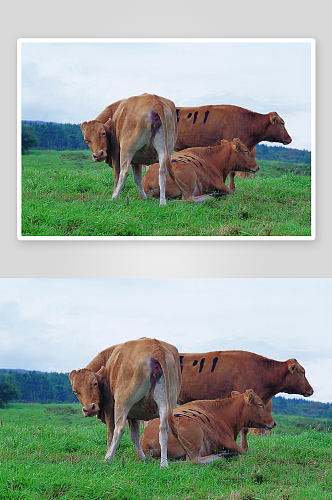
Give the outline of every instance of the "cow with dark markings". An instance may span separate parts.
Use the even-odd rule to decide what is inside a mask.
[[[271,429],[275,427],[276,423],[269,410],[251,389],[242,394],[233,392],[232,398],[217,400],[207,400],[195,401],[176,407],[173,411],[175,421],[181,435],[188,443],[188,448],[191,453],[191,457],[186,456],[187,460],[191,459],[196,463],[208,464],[225,456],[245,453],[236,441],[239,431],[245,426],[253,426],[265,429]],[[154,457],[160,457],[160,446],[158,440],[158,421],[154,420],[147,425],[141,437],[141,445],[144,453],[149,453]],[[184,449],[170,436],[167,452],[169,458],[177,459],[186,455]],[[212,454],[214,450],[218,450],[219,454]]]
[[[230,397],[232,391],[237,391],[242,393],[250,386],[266,405],[277,393],[284,392],[290,394],[299,394],[305,397],[311,396],[314,392],[305,375],[305,370],[296,359],[289,359],[285,361],[277,361],[250,352],[238,351],[219,351],[203,353],[180,353],[180,360],[182,375],[182,383],[177,403],[181,404],[196,400],[207,399],[221,399]],[[248,430],[244,428],[241,432],[241,446],[244,450],[248,449],[246,435]]]
[[[177,431],[172,411],[178,396],[181,384],[181,376],[178,350],[174,346],[155,339],[143,338],[113,346],[98,354],[84,369],[70,371],[69,378],[74,392],[77,396],[82,405],[82,412],[85,417],[96,416],[107,425],[107,447],[105,459],[112,462],[118,445],[124,433],[127,419],[129,424],[131,439],[135,445],[139,460],[145,458],[140,445],[139,420],[145,421],[160,417],[159,426],[159,438],[161,450],[161,467],[167,467],[167,445],[169,428],[179,442],[183,442]]]

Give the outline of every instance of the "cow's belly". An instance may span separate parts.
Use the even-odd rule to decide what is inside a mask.
[[[134,156],[132,160],[132,163],[136,163],[145,165],[149,165],[158,162],[158,157],[157,152],[153,146],[152,145],[149,149],[146,144],[145,146],[144,146],[140,149],[136,151]]]
[[[128,418],[136,419],[141,420],[145,420],[145,421],[154,419],[159,417],[159,413],[158,408],[156,404],[152,398],[148,403],[146,396],[132,406],[128,414]]]

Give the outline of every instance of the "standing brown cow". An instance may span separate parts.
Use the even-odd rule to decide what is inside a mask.
[[[159,435],[161,451],[161,467],[167,467],[167,449],[168,433],[169,427],[177,439],[181,442],[174,420],[172,410],[176,403],[181,384],[181,376],[178,350],[173,346],[155,339],[143,338],[114,346],[98,354],[85,369],[70,371],[69,378],[74,391],[82,405],[82,412],[85,417],[95,415],[107,425],[107,447],[105,459],[112,462],[117,447],[124,433],[127,418],[130,426],[130,436],[136,448],[139,460],[145,458],[140,445],[139,420],[149,420],[160,416]]]
[[[166,205],[165,189],[167,170],[172,174],[172,167],[170,157],[175,145],[177,134],[177,123],[175,106],[172,101],[156,95],[144,94],[140,96],[134,96],[115,103],[104,110],[97,118],[104,120],[109,116],[105,124],[97,120],[82,123],[81,128],[85,140],[92,152],[92,157],[95,162],[104,161],[114,168],[114,188],[112,199],[117,202],[129,173],[131,163],[133,164],[134,180],[138,187],[141,200],[146,198],[142,185],[142,171],[141,164],[151,164],[159,161],[160,205]]]

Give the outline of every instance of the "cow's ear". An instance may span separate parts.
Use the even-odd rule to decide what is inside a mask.
[[[228,144],[229,141],[228,141],[224,139],[222,139],[220,143],[221,145],[225,145]]]
[[[233,141],[233,146],[232,146],[234,151],[237,152],[239,149],[240,143],[240,139],[238,138],[234,138]]]
[[[231,396],[232,398],[237,397],[241,395],[241,393],[237,391],[231,391]]]
[[[86,120],[85,123],[84,121],[81,125],[81,131],[84,133],[85,128],[87,124]]]
[[[76,370],[72,370],[69,374],[69,378],[70,382],[72,382],[74,377],[76,373]]]
[[[97,379],[99,380],[97,381],[101,381],[105,379],[106,377],[106,370],[104,366],[102,366],[96,374],[95,373]]]
[[[251,405],[254,398],[254,394],[252,389],[248,389],[245,394],[245,400],[246,404],[250,406]]]
[[[297,364],[296,366],[296,361],[295,359],[291,359],[287,361],[288,365],[289,372],[293,374],[296,370]]]
[[[277,119],[277,114],[275,112],[271,112],[270,115],[270,122],[274,125],[276,123]]]

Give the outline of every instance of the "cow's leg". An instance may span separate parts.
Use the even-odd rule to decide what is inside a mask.
[[[236,173],[235,171],[231,171],[229,174],[229,190],[230,188],[231,192],[234,192],[235,191],[235,187],[234,178]]]
[[[161,460],[160,467],[168,467],[167,456],[167,448],[169,427],[167,415],[167,406],[166,397],[165,380],[163,374],[159,383],[156,385],[154,393],[154,399],[158,407],[159,413],[160,422],[159,429],[159,440],[161,451]]]
[[[158,155],[159,167],[159,175],[160,197],[160,201],[159,206],[166,206],[166,194],[165,196],[166,188],[167,169],[166,162],[166,149],[167,145],[165,145],[164,140],[164,134],[162,126],[156,134],[154,140],[154,146],[156,150]],[[169,152],[169,157],[171,157],[171,152]]]
[[[243,451],[248,451],[248,447],[247,436],[249,429],[247,428],[242,428],[240,432],[240,445]]]
[[[118,181],[116,186],[113,192],[112,199],[112,200],[117,201],[118,201],[120,195],[124,185],[128,177],[130,171],[131,161],[133,154],[127,151],[123,152],[121,150],[120,157],[120,172]]]
[[[112,155],[111,161],[109,164],[109,166],[113,168],[113,194],[115,190],[118,182],[120,170],[120,160],[119,155],[114,155],[113,157]]]
[[[134,181],[138,187],[139,191],[139,196],[141,200],[147,198],[146,194],[143,188],[142,181],[142,165],[140,164],[134,164],[132,165],[133,169],[133,173]]]
[[[161,449],[161,460],[160,467],[168,467],[167,456],[167,446],[168,440],[169,426],[167,418],[167,409],[166,405],[159,407],[160,424],[159,429],[159,441]]]
[[[217,460],[221,460],[221,458],[226,457],[236,456],[240,453],[232,452],[224,452],[216,454],[210,455],[209,455],[201,457],[201,456],[194,457],[193,462],[199,464],[208,464],[212,462]]]
[[[159,206],[166,206],[166,185],[167,171],[165,154],[163,153],[159,155],[158,154],[159,164],[159,177],[160,197],[160,201]]]
[[[139,421],[135,419],[128,419],[130,433],[130,437],[135,446],[137,454],[139,460],[144,460],[145,458],[144,452],[142,450],[140,440]]]
[[[126,420],[129,409],[125,412],[123,412],[115,418],[115,426],[112,440],[106,451],[105,459],[112,463],[117,448],[125,431],[126,425]]]

